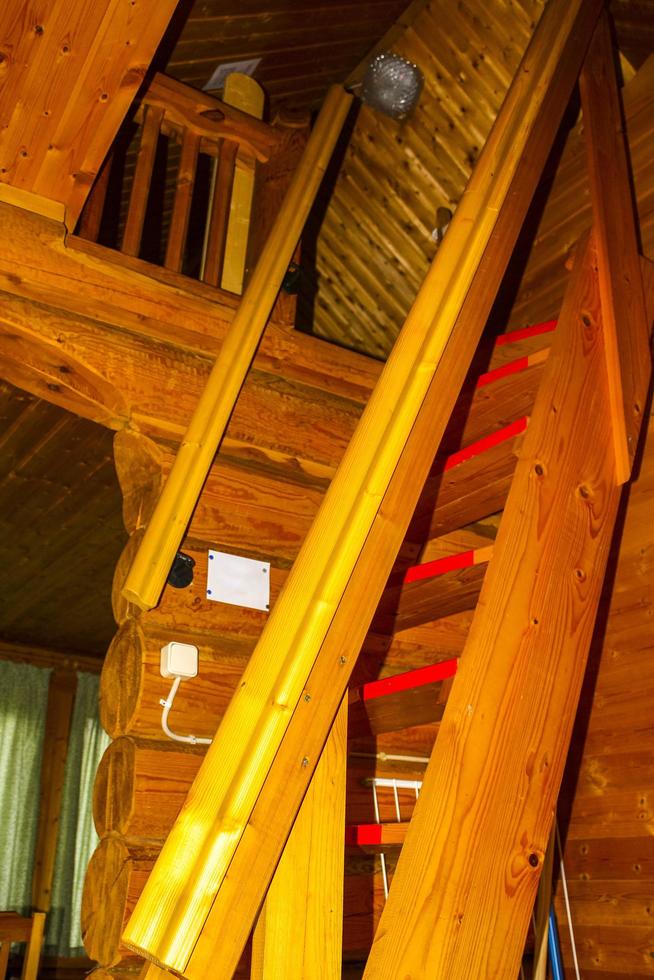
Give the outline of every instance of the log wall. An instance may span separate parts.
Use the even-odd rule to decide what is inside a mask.
[[[638,477],[623,504],[623,528],[614,545],[612,588],[607,589],[608,615],[598,623],[591,663],[576,732],[576,750],[571,754],[561,817],[562,831],[566,837],[565,859],[580,969],[585,980],[640,980],[654,975],[654,930],[651,899],[654,892],[654,803],[653,788],[654,726],[651,708],[654,693],[653,622],[654,530],[651,505],[654,498],[654,417],[651,417]],[[571,951],[560,890],[557,905],[567,963],[571,967]]]

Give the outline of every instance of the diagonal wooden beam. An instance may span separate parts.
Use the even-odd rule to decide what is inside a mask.
[[[367,980],[417,976],[466,980],[471,977],[511,977],[517,975],[564,766],[620,496],[613,457],[604,450],[612,427],[604,379],[604,331],[595,246],[591,239],[575,268],[501,525],[477,611],[444,714],[436,744],[365,973]]]
[[[368,416],[382,407],[383,417],[400,425],[391,442],[382,425],[383,454],[371,439],[370,421],[362,421],[318,523],[309,537],[267,625],[266,631],[197,779],[181,820],[173,829],[127,930],[126,943],[194,978],[231,976],[298,810],[312,770],[324,744],[377,601],[404,536],[410,515],[463,380],[575,81],[600,3],[556,1],[547,9],[430,274],[412,312],[412,330],[401,339],[385,370],[392,375],[368,404]],[[390,484],[363,489],[367,508],[345,550],[334,519],[355,492],[350,467],[363,451],[377,477],[381,463],[394,467]],[[407,361],[419,351],[426,360],[416,371],[423,381],[419,416],[399,408],[397,394],[407,390]],[[333,570],[329,572],[330,591],[321,593],[323,561],[330,569],[334,545],[339,556],[341,594],[332,594]],[[428,355],[427,330],[434,330],[437,350]],[[302,692],[321,692],[306,703]]]
[[[616,477],[621,484],[629,479],[646,401],[649,378],[649,336],[640,266],[633,200],[623,121],[623,113],[616,75],[615,56],[608,16],[605,12],[597,25],[580,78],[580,85],[592,207],[598,254],[599,284],[605,328],[605,349],[612,422],[612,438],[616,460]]]

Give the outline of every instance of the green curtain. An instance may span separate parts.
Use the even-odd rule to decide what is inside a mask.
[[[50,670],[0,660],[0,856],[0,910],[12,910],[27,914],[31,904],[32,871],[38,821],[38,810],[40,794],[40,774]]]
[[[56,854],[51,906],[46,931],[46,951],[62,956],[85,955],[82,943],[80,922],[81,904],[84,877],[90,857],[98,842],[92,819],[92,797],[94,778],[101,757],[110,740],[100,725],[98,715],[98,699],[99,679],[97,675],[79,673],[65,773],[59,835]]]

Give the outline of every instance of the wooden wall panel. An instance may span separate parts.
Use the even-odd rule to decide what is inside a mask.
[[[0,15],[0,48],[3,85],[0,100],[0,182],[64,204],[69,228],[73,227],[93,181],[138,88],[178,2],[174,0],[73,0],[57,0],[53,2],[6,0]]]
[[[533,231],[534,238],[517,297],[510,314],[510,328],[519,328],[527,323],[539,322],[557,314],[565,287],[566,277],[565,265],[580,234],[590,226],[590,190],[586,170],[585,149],[582,129],[578,126],[568,139],[550,190],[541,201],[544,211]],[[654,56],[653,54],[623,91],[627,133],[637,201],[642,247],[645,256],[654,257],[654,169],[651,165],[651,149],[654,136]]]
[[[417,10],[411,25],[393,42],[393,50],[419,65],[426,78],[419,106],[406,121],[394,121],[364,106],[359,113],[330,199],[324,199],[311,244],[305,244],[305,254],[315,253],[315,274],[305,282],[300,300],[300,323],[312,323],[315,334],[384,358],[388,353],[437,247],[431,236],[439,206],[455,209],[542,9],[540,0],[508,5],[500,0],[482,4],[454,4],[446,0],[436,0]]]
[[[654,562],[654,528],[652,504],[654,497],[654,415],[651,419],[638,477],[625,498],[624,528],[614,545],[615,571],[606,623],[599,623],[595,638],[595,661],[591,664],[576,733],[576,749],[571,756],[563,805],[563,821],[566,833],[565,862],[570,884],[573,919],[582,975],[597,980],[637,980],[654,975],[654,924],[652,920],[652,898],[654,894],[654,725],[651,708],[654,691],[654,592],[651,585]],[[570,965],[570,950],[560,893],[557,904],[564,947]]]

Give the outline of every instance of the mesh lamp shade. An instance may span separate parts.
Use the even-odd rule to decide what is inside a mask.
[[[363,79],[361,97],[366,104],[395,119],[402,119],[414,108],[418,101],[423,86],[423,74],[417,66],[396,54],[388,52],[377,55],[368,65]]]

